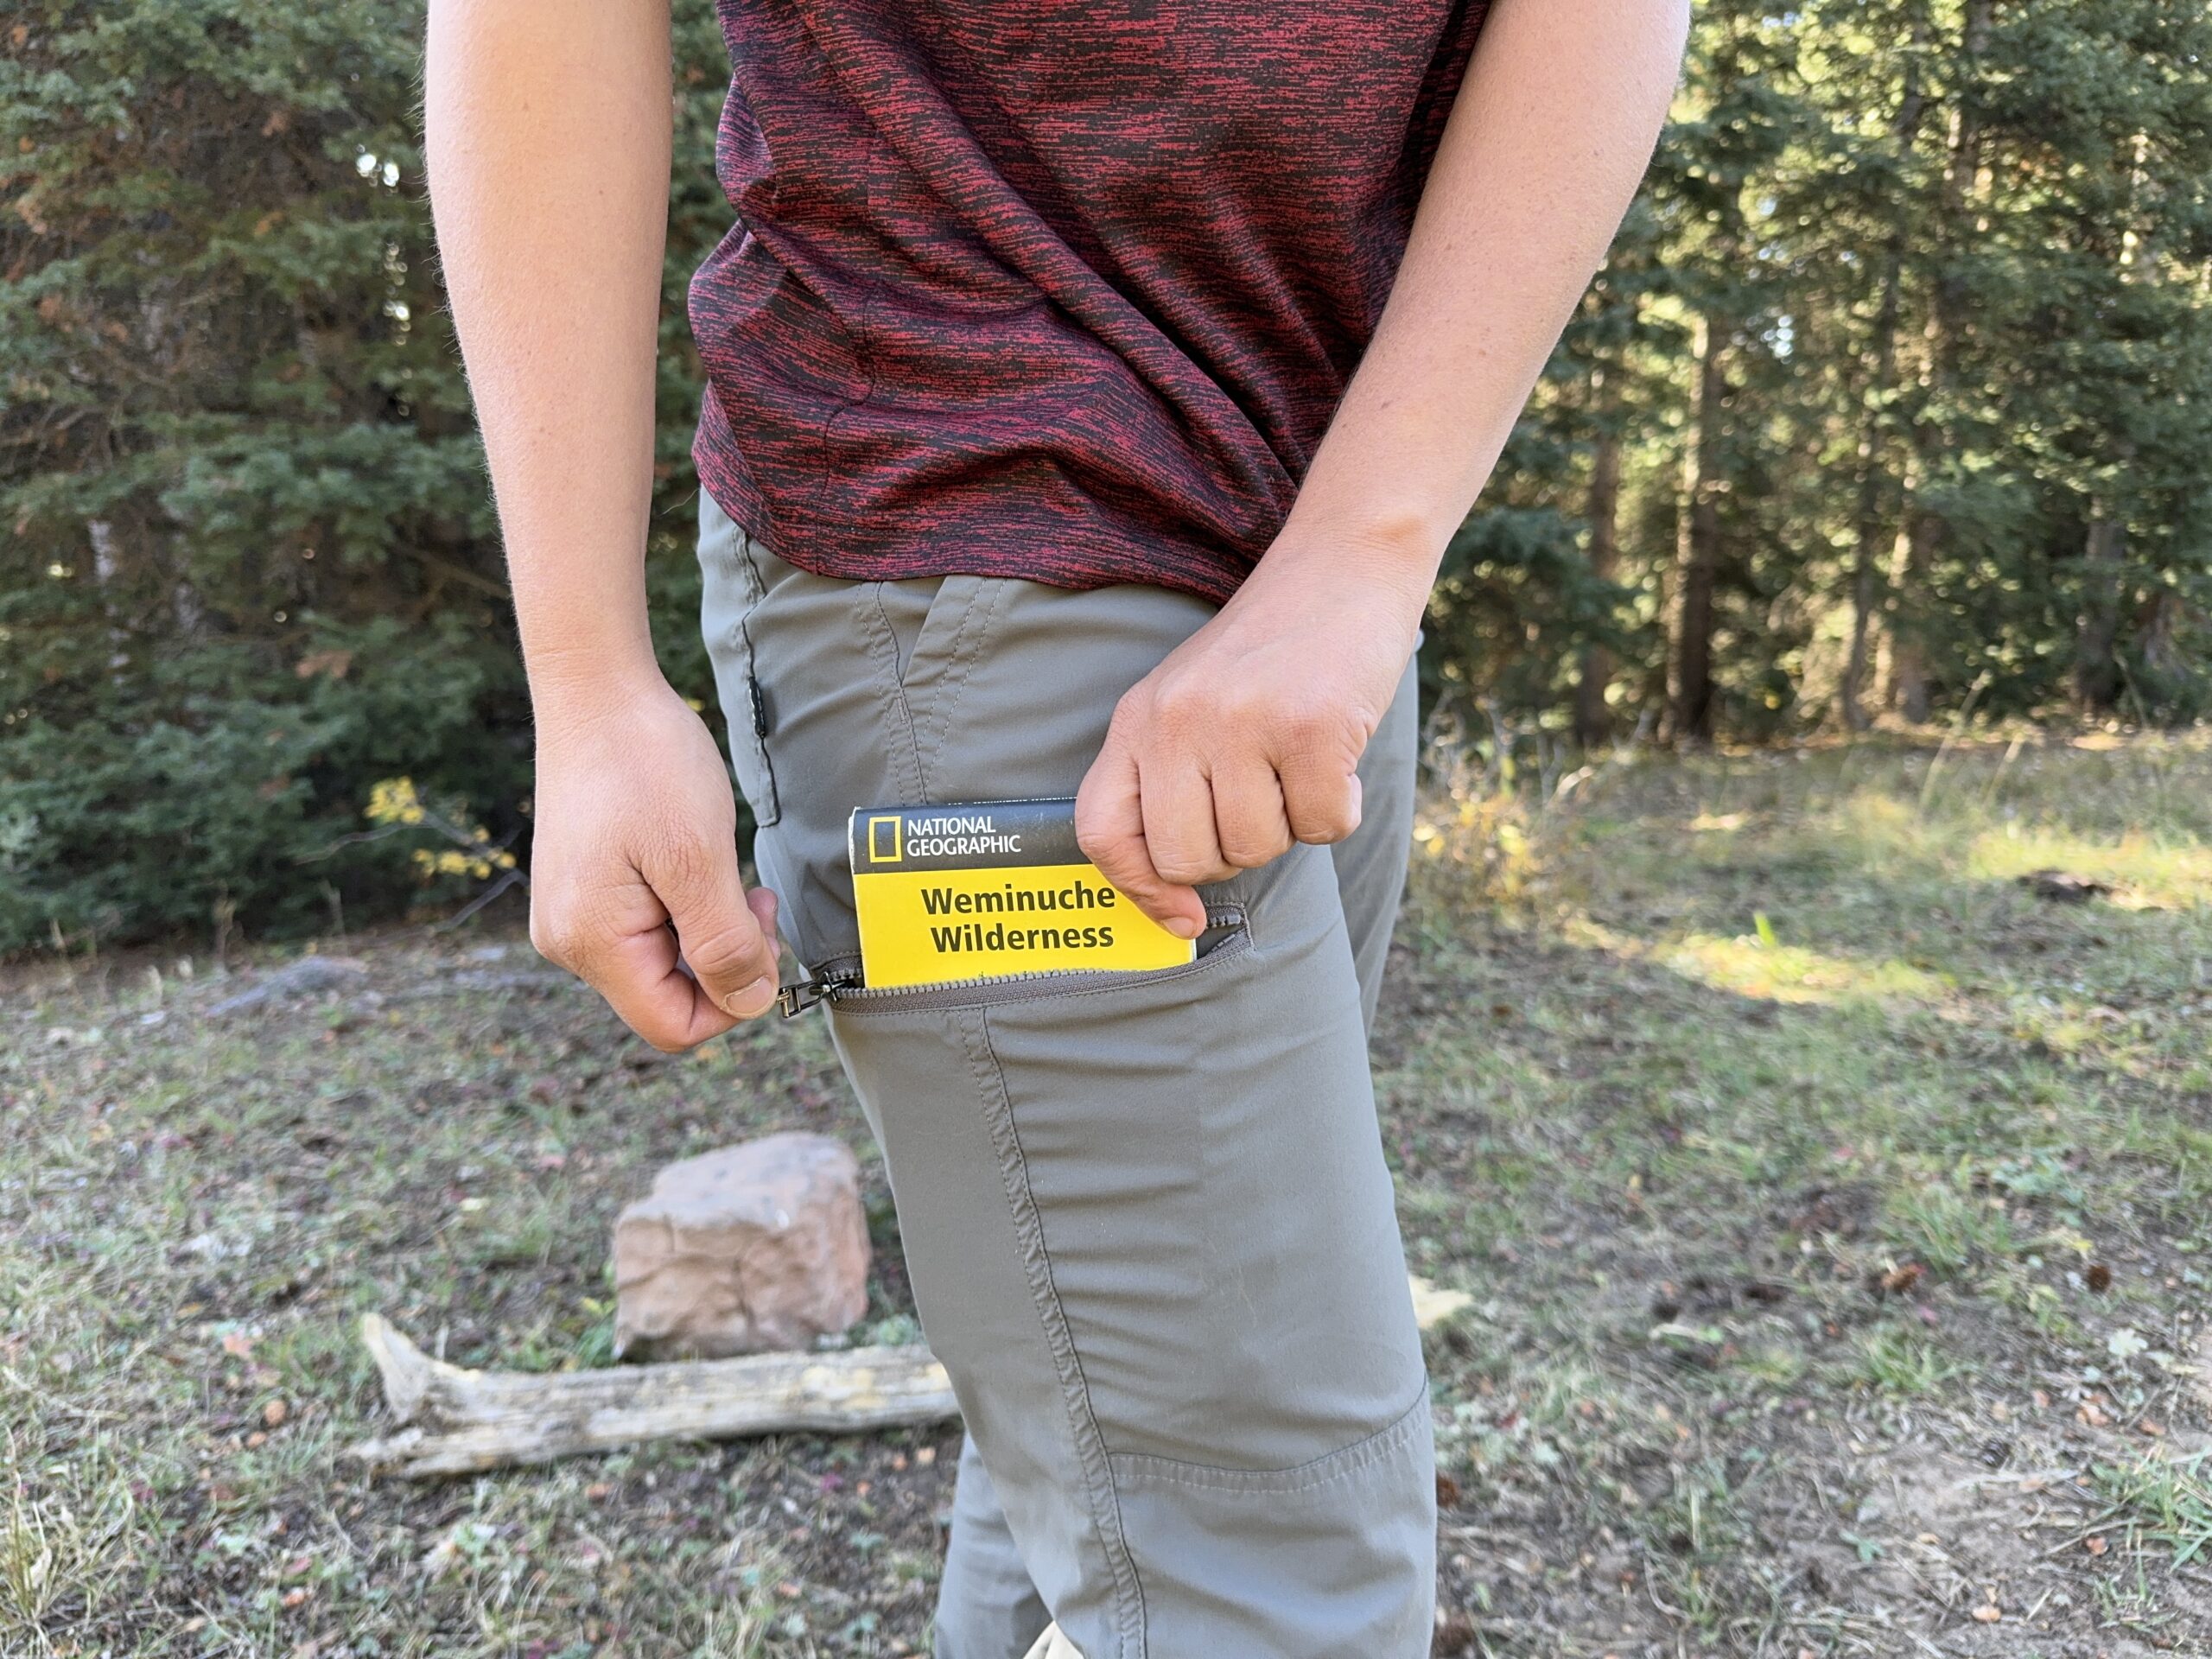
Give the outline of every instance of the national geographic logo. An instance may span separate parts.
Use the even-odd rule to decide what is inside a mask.
[[[855,872],[880,873],[1086,863],[1076,842],[1071,801],[1001,801],[973,804],[863,808],[852,815],[849,828],[850,863]]]
[[[873,864],[897,864],[903,860],[903,814],[871,816],[867,823],[868,836],[867,840],[868,861]]]

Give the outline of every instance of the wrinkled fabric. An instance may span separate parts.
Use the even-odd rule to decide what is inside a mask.
[[[1414,741],[1411,672],[1361,766],[1368,817],[1341,848],[1306,847],[1205,892],[1213,921],[1192,964],[1128,976],[1074,975],[840,995],[830,1004],[830,1034],[885,1158],[919,1319],[957,1393],[983,1484],[969,1491],[965,1453],[938,1623],[938,1659],[1021,1659],[1046,1617],[1086,1659],[1421,1659],[1432,1637],[1435,1510],[1431,1408],[1366,1060],[1366,1017],[1407,866]],[[817,576],[786,563],[703,505],[704,618],[741,785],[761,824],[754,855],[797,961],[787,977],[858,964],[845,824],[853,807],[1072,795],[1122,694],[1213,613],[1205,600],[1147,585],[1066,591],[1021,580],[963,575],[861,583]]]
[[[690,313],[709,387],[695,451],[706,489],[733,518],[796,568],[868,581],[979,573],[1081,588],[1134,581],[1225,599],[1273,539],[1388,297],[1427,170],[1482,22],[1485,0],[1363,0],[1264,7],[1206,0],[719,0],[734,73],[719,137],[718,173],[739,224],[696,275]]]

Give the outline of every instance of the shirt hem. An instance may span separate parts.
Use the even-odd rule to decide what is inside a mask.
[[[1027,514],[1014,507],[986,515],[969,512],[933,524],[921,535],[886,535],[881,524],[810,510],[803,531],[781,524],[734,457],[718,451],[703,419],[692,452],[702,487],[729,518],[785,562],[811,574],[838,580],[887,581],[963,575],[1022,580],[1073,592],[1128,583],[1165,588],[1224,604],[1249,572],[1198,547],[1139,542],[1104,532],[1098,524]],[[1042,543],[1052,546],[1062,557],[1051,565],[1040,565],[1031,550]]]

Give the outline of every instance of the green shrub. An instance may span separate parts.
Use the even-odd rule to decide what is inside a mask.
[[[378,779],[403,773],[506,838],[527,830],[528,719],[480,449],[435,273],[417,129],[420,2],[283,6],[259,0],[110,0],[17,7],[0,85],[0,950],[225,928],[279,932],[394,911],[420,892],[421,873],[396,842],[348,843]],[[681,304],[687,271],[728,222],[709,159],[724,69],[708,6],[679,6],[680,159],[673,207],[653,595],[671,671],[690,695],[708,696],[688,552],[689,436],[697,394]]]

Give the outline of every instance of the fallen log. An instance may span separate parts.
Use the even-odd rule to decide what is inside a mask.
[[[783,1432],[853,1432],[947,1421],[959,1413],[944,1367],[921,1345],[798,1352],[544,1374],[469,1370],[433,1358],[380,1315],[364,1315],[361,1335],[381,1373],[386,1403],[401,1430],[350,1447],[346,1454],[377,1471],[415,1478],[537,1463],[663,1439],[718,1440]],[[1418,1324],[1426,1332],[1469,1307],[1471,1297],[1408,1275]]]
[[[418,1478],[537,1463],[663,1439],[722,1439],[790,1431],[848,1432],[941,1421],[959,1413],[944,1369],[924,1346],[874,1347],[544,1374],[474,1370],[435,1359],[380,1316],[371,1313],[362,1319],[362,1338],[379,1367],[388,1408],[402,1427],[398,1433],[355,1445],[347,1453],[375,1471]]]

